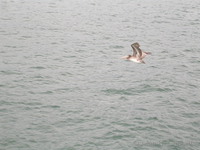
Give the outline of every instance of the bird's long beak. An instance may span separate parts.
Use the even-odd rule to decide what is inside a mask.
[[[125,56],[121,57],[121,59],[126,59],[127,57],[128,56]]]

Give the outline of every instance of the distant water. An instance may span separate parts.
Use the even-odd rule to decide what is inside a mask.
[[[0,150],[162,150],[198,150],[200,146],[200,12],[200,0],[109,0],[103,1],[95,0],[0,0]],[[130,45],[134,42],[139,42],[142,49],[153,53],[145,58],[146,64],[138,64],[120,59],[124,55],[132,54]]]

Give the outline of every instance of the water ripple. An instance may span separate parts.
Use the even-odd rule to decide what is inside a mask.
[[[200,4],[198,0],[188,1],[176,0],[167,0],[163,1],[155,0],[120,0],[114,1],[110,0],[102,1],[95,0],[91,1],[73,0],[44,0],[24,1],[2,0],[0,4],[0,43],[0,112],[1,149],[19,150],[32,149],[57,149],[61,150],[70,149],[106,149],[110,150],[135,149],[159,149],[196,150],[200,148],[199,119],[200,113],[199,109],[200,105],[199,99],[200,83],[199,76],[200,72],[199,43],[200,39],[199,16]],[[130,45],[134,42],[139,42],[142,50],[152,52],[151,56],[145,58],[146,65],[142,65],[120,59],[122,56],[133,53]]]

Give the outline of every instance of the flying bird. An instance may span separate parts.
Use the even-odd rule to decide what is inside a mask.
[[[133,43],[131,46],[133,50],[133,55],[130,55],[122,57],[124,59],[136,62],[137,63],[144,63],[145,64],[145,62],[143,60],[144,57],[145,59],[145,56],[151,54],[151,52],[145,52],[140,49],[140,47],[139,43],[135,42],[137,43]]]

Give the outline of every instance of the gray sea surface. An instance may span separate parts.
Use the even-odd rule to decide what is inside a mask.
[[[200,149],[200,0],[195,0],[0,0],[0,150],[7,150],[196,150]],[[121,57],[132,53],[131,44],[139,41],[142,50],[153,53],[144,59],[147,64],[139,64],[121,59]]]

